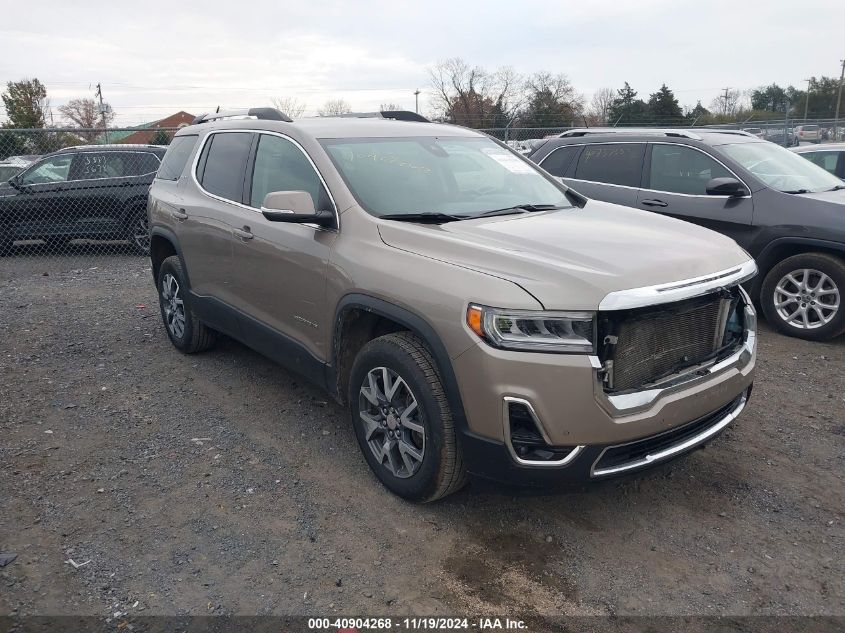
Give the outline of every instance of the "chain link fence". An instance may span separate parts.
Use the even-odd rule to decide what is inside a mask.
[[[146,255],[150,247],[146,210],[148,191],[169,142],[176,130],[167,128],[83,129],[6,129],[0,129],[0,256],[52,254],[93,256],[116,254]]]

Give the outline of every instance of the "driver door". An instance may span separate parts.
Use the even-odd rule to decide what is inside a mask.
[[[741,244],[749,242],[753,215],[753,200],[750,193],[742,198],[706,194],[706,184],[711,178],[724,177],[740,179],[719,161],[698,148],[677,143],[649,143],[643,177],[643,185],[638,193],[637,204],[639,208],[695,223],[729,236]]]
[[[75,153],[67,152],[49,157],[37,163],[21,174],[16,195],[6,202],[11,229],[17,239],[38,239],[72,232],[74,224],[70,212],[70,204],[67,197],[68,179]]]

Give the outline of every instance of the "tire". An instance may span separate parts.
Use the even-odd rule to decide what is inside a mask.
[[[780,262],[769,271],[762,284],[760,302],[767,321],[780,332],[787,335],[814,341],[828,340],[845,332],[845,307],[841,304],[845,291],[845,262],[840,258],[823,253],[806,253],[790,257]]]
[[[415,502],[432,502],[459,490],[467,481],[452,415],[441,380],[430,352],[421,339],[409,332],[399,332],[380,337],[367,343],[356,356],[350,375],[348,399],[354,430],[365,459],[378,479],[396,495]],[[386,453],[382,448],[386,445],[391,446]],[[392,399],[387,397],[392,390]]]
[[[190,297],[180,259],[174,255],[164,260],[159,268],[157,283],[161,316],[168,336],[175,347],[186,354],[190,354],[204,351],[212,347],[218,334],[199,320],[191,308]],[[179,317],[181,308],[181,320]]]
[[[130,215],[130,219],[127,225],[126,232],[126,238],[132,249],[136,254],[148,256],[150,252],[150,238],[148,218],[146,209],[142,208],[134,211]]]

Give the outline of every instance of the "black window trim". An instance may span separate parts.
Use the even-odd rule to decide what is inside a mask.
[[[315,163],[301,144],[290,136],[275,131],[254,129],[222,129],[209,131],[201,142],[201,146],[194,159],[191,169],[191,177],[194,183],[202,193],[209,197],[244,209],[260,215],[261,209],[245,204],[246,177],[249,173],[251,181],[251,168],[254,164],[254,160],[258,145],[258,136],[262,134],[280,137],[290,142],[302,152],[319,178],[328,195],[335,218],[336,227],[326,227],[313,224],[302,224],[318,230],[340,231],[340,215],[337,209],[337,205],[325,179]],[[206,145],[215,134],[223,134],[225,133],[249,133],[254,135],[250,151],[244,169],[244,176],[245,182],[244,191],[240,202],[224,198],[210,192],[203,188],[197,177],[197,171],[198,164]]]
[[[736,174],[734,170],[729,167],[723,162],[711,154],[695,146],[684,143],[677,143],[658,141],[640,141],[605,141],[589,143],[566,143],[558,147],[581,146],[612,144],[645,144],[646,148],[643,161],[643,169],[640,179],[640,185],[644,184],[645,170],[650,167],[651,155],[651,146],[656,144],[676,146],[680,145],[693,149],[702,153],[714,160],[722,166],[746,187],[750,193],[751,189],[743,179]],[[588,180],[565,176],[564,179],[593,184],[657,193],[690,197],[700,197],[717,199],[731,197],[729,196],[702,194],[685,194],[645,188],[641,186],[636,187],[625,185]],[[539,166],[551,154],[551,152],[540,161]],[[753,197],[749,194],[737,199],[743,199]]]

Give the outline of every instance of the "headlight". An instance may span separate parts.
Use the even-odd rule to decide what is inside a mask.
[[[476,305],[469,305],[467,312],[467,324],[477,335],[496,347],[513,350],[570,353],[592,353],[594,349],[594,313],[586,312],[531,311],[502,309]]]

